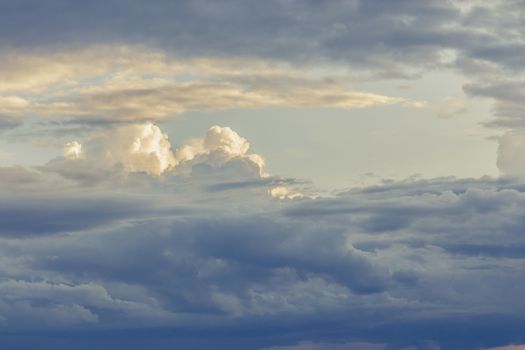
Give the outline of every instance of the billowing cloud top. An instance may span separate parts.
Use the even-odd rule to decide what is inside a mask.
[[[263,170],[264,160],[260,155],[249,153],[250,143],[229,127],[211,126],[203,138],[191,139],[173,151],[167,135],[157,126],[150,122],[141,124],[129,124],[107,128],[81,144],[77,141],[67,142],[64,146],[64,157],[55,159],[48,164],[47,169],[62,170],[68,172],[73,168],[82,167],[101,168],[111,171],[118,169],[124,174],[131,173],[144,173],[157,176],[168,173],[173,174],[191,173],[194,167],[205,165],[215,168],[221,168],[233,161],[241,161],[252,167],[253,177],[261,177],[266,175]],[[86,174],[77,174],[82,177]]]

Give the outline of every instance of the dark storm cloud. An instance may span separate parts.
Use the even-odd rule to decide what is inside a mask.
[[[21,332],[19,336],[1,334],[0,339],[9,344],[22,344],[38,338],[50,347],[72,337],[78,338],[80,350],[86,344],[121,344],[159,344],[160,348],[178,345],[199,344],[202,349],[216,348],[217,344],[229,344],[228,348],[253,349],[304,342],[329,343],[367,342],[383,344],[392,349],[433,344],[446,348],[474,348],[500,345],[523,341],[519,327],[525,306],[521,297],[525,291],[523,278],[525,241],[522,234],[525,197],[521,183],[511,179],[441,180],[397,183],[345,193],[335,197],[278,202],[250,194],[245,198],[227,195],[238,191],[237,187],[215,189],[193,194],[194,207],[192,211],[175,210],[184,199],[177,187],[188,185],[174,182],[161,187],[150,186],[134,187],[133,192],[143,200],[121,198],[118,205],[91,192],[91,199],[80,202],[64,196],[49,201],[46,212],[42,201],[3,203],[4,219],[16,217],[26,240],[6,239],[0,241],[0,314],[7,330]],[[38,234],[44,229],[50,231],[85,230],[96,226],[98,230],[64,236]],[[163,211],[153,210],[143,203],[163,203]],[[132,330],[137,340],[131,343],[123,336]],[[22,208],[34,213],[34,219],[18,212]],[[122,225],[112,225],[116,220],[125,220]],[[79,326],[84,332],[74,335]]]
[[[325,220],[327,225],[331,222],[350,225],[359,233],[376,235],[376,241],[365,240],[356,246],[364,246],[364,250],[386,249],[399,242],[413,246],[437,246],[453,254],[480,256],[522,257],[524,253],[523,246],[525,242],[519,236],[525,220],[520,210],[525,204],[522,185],[509,179],[501,179],[492,181],[468,180],[426,182],[385,185],[348,193],[334,199],[298,202],[283,211],[286,216],[319,222]],[[493,240],[496,235],[498,240]],[[383,192],[379,191],[383,187]]]

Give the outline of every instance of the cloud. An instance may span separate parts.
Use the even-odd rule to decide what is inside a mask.
[[[467,111],[467,107],[465,101],[456,97],[452,96],[448,96],[443,99],[443,104],[439,108],[438,113],[438,117],[446,119],[446,118],[450,118],[458,116],[463,114]]]
[[[0,114],[13,114],[17,115],[23,110],[28,108],[31,103],[26,100],[17,96],[0,96]]]
[[[71,141],[73,142],[69,142],[64,145],[63,154],[65,158],[73,159],[77,159],[81,157],[82,155],[82,145],[75,141]]]
[[[78,186],[98,187],[127,186],[148,186],[151,182],[149,175],[157,177],[156,181],[186,182],[189,191],[199,192],[204,188],[211,192],[228,191],[239,189],[256,192],[283,200],[301,198],[306,195],[299,191],[295,182],[270,176],[265,170],[265,162],[263,156],[251,152],[249,141],[228,127],[211,126],[202,138],[195,138],[180,142],[180,146],[173,150],[167,134],[163,133],[159,127],[150,122],[139,124],[130,124],[107,126],[81,143],[77,141],[68,142],[64,145],[63,157],[57,157],[38,169],[62,177],[61,182],[71,180]]]
[[[305,195],[300,192],[294,191],[284,186],[277,186],[275,187],[270,189],[270,195],[273,197],[281,199],[292,199],[301,198]]]
[[[179,168],[174,168],[176,172],[184,173],[189,171],[193,172],[199,168],[208,167],[215,169],[222,168],[228,164],[237,168],[240,173],[244,173],[254,178],[260,178],[268,175],[264,171],[264,160],[260,155],[249,152],[250,144],[246,139],[240,136],[229,127],[212,126],[206,133],[204,138],[190,140],[175,151],[175,157],[179,164]]]
[[[497,165],[501,173],[508,176],[519,176],[525,174],[525,159],[524,161],[522,155],[525,150],[525,133],[522,129],[508,132],[503,135],[499,138]]]
[[[464,88],[467,93],[474,96],[478,96],[492,98],[495,103],[494,113],[497,119],[489,124],[498,127],[503,127],[520,128],[524,126],[523,120],[524,112],[521,102],[525,96],[525,86],[522,81],[510,80],[501,80],[501,78],[491,78],[488,82],[467,84]]]
[[[16,96],[0,96],[0,131],[3,129],[11,129],[23,125],[23,116],[26,111],[30,108],[31,103],[23,98]]]
[[[277,107],[363,108],[393,104],[418,108],[419,101],[356,90],[347,84],[348,76],[377,79],[413,78],[431,69],[457,69],[472,81],[464,88],[468,95],[495,99],[495,119],[489,126],[512,128],[500,138],[498,165],[503,175],[520,175],[525,167],[520,162],[522,131],[523,1],[472,2],[336,1],[326,4],[305,1],[221,2],[206,1],[145,3],[133,1],[92,1],[73,6],[60,1],[0,2],[0,78],[0,124],[9,127],[31,118],[48,121],[69,120],[99,127],[65,146],[63,155],[38,168],[0,167],[0,328],[0,341],[7,348],[132,348],[272,349],[355,347],[416,348],[486,348],[523,343],[525,241],[522,234],[525,185],[518,178],[440,179],[389,183],[322,197],[296,197],[295,182],[268,176],[261,156],[251,152],[249,142],[229,127],[212,126],[202,137],[172,144],[166,133],[151,121],[191,111]],[[458,114],[463,108],[451,100],[443,115]]]
[[[7,116],[3,115],[1,116],[0,117],[0,132],[1,132],[6,129],[11,129],[23,125],[23,121],[19,118],[8,115]]]
[[[240,136],[229,127],[212,126],[206,133],[203,139],[194,139],[183,145],[176,151],[176,157],[179,162],[191,161],[202,154],[208,154],[211,152],[223,153],[224,157],[231,158],[238,156],[242,156],[246,155],[249,149],[250,145],[246,139]]]
[[[317,107],[349,109],[398,104],[411,108],[420,106],[421,102],[399,97],[392,97],[353,89],[343,80],[320,76],[316,72],[298,69],[283,63],[279,64],[257,59],[237,59],[232,62],[217,58],[196,58],[188,59],[168,57],[162,52],[148,51],[144,48],[120,46],[113,48],[95,46],[88,49],[58,53],[43,53],[39,54],[20,52],[0,61],[0,75],[6,82],[0,89],[0,115],[15,115],[19,117],[37,116],[41,118],[73,118],[81,120],[134,121],[154,120],[171,117],[190,111],[211,111],[243,108],[286,107]]]
[[[522,236],[523,183],[510,179],[453,180],[444,179],[386,184],[326,197],[280,201],[248,191],[256,182],[242,188],[242,196],[237,185],[212,189],[213,173],[182,175],[170,170],[161,177],[149,175],[134,179],[135,173],[130,173],[127,182],[117,182],[105,188],[64,187],[63,183],[53,192],[34,191],[36,181],[46,182],[51,173],[12,169],[0,172],[3,182],[21,181],[28,184],[2,205],[3,222],[0,261],[0,308],[4,329],[25,332],[30,329],[46,334],[52,329],[70,335],[78,329],[99,346],[112,339],[123,344],[121,333],[134,328],[137,344],[160,341],[160,348],[168,348],[199,336],[203,350],[225,346],[246,349],[305,347],[318,348],[336,346],[359,349],[360,344],[389,348],[417,347],[478,348],[508,344],[520,335],[524,307],[522,268],[525,246]],[[216,157],[231,157],[230,162],[249,155],[248,141],[227,128],[214,127],[200,140],[197,155],[186,163],[204,158],[209,172]],[[275,186],[271,177],[251,181],[263,181],[262,188]],[[224,184],[224,177],[216,177],[215,184]],[[56,322],[40,322],[48,316]],[[78,346],[87,342],[82,336]]]
[[[415,5],[404,0],[383,1],[336,1],[329,5],[303,1],[285,2],[274,0],[259,4],[225,1],[218,5],[208,0],[203,0],[173,4],[166,2],[145,5],[135,0],[125,5],[118,1],[93,1],[81,8],[73,8],[55,0],[44,6],[37,1],[31,0],[22,5],[3,4],[0,31],[6,33],[0,42],[0,47],[8,49],[49,48],[53,51],[72,46],[86,47],[91,45],[144,44],[186,57],[222,57],[253,58],[307,65],[326,61],[367,71],[376,77],[411,77],[429,69],[456,67],[468,70],[485,63],[496,65],[504,69],[519,71],[525,67],[519,58],[524,49],[522,40],[523,26],[521,19],[523,10],[521,1],[478,1],[466,3],[457,1],[443,2],[431,1]],[[23,6],[32,7],[32,12],[28,14]],[[86,31],[87,25],[97,29]],[[33,30],[41,34],[35,38]],[[25,24],[32,23],[31,29]]]
[[[214,169],[221,169],[227,166],[241,171],[243,167],[245,173],[254,178],[259,178],[265,176],[263,158],[259,155],[249,152],[250,145],[247,140],[228,127],[212,126],[206,133],[203,138],[191,139],[173,151],[167,135],[157,126],[149,122],[147,123],[110,126],[96,134],[81,144],[77,141],[67,142],[64,147],[64,157],[52,160],[44,169],[74,176],[76,170],[81,169],[79,176],[85,176],[84,170],[89,167],[103,171],[120,172],[124,175],[130,173],[144,173],[158,176],[166,173],[181,174],[197,173],[205,168]]]
[[[62,191],[68,188],[75,187],[75,184],[69,183],[56,174],[47,173],[43,173],[35,169],[20,167],[0,167],[0,192],[10,195],[20,193],[47,193],[57,191]]]
[[[65,6],[59,2],[53,2],[45,6],[31,0],[32,13],[27,15],[40,35],[37,41],[24,25],[28,19],[21,16],[22,9],[16,5],[5,6],[1,19],[3,25],[0,29],[11,34],[4,37],[0,44],[22,47],[32,47],[39,45],[55,47],[69,43],[82,43],[147,42],[155,46],[177,51],[186,56],[204,55],[217,56],[260,57],[300,62],[327,59],[381,71],[385,74],[402,75],[413,65],[433,66],[439,59],[439,53],[443,47],[471,47],[481,35],[449,24],[460,23],[466,16],[454,4],[433,2],[415,5],[401,0],[384,3],[376,1],[337,1],[327,6],[305,1],[299,1],[290,3],[273,0],[264,4],[240,4],[234,0],[218,4],[205,0],[174,4],[163,2],[155,5],[145,5],[135,1],[125,6],[117,1],[104,2],[94,1],[80,9]],[[474,27],[493,24],[471,20],[470,24]],[[89,33],[84,30],[87,24],[98,29]],[[106,10],[114,15],[110,18],[105,14]]]
[[[83,144],[76,141],[67,142],[64,146],[64,159],[56,159],[49,164],[48,169],[54,169],[59,171],[60,167],[73,168],[77,165],[87,166],[91,164],[97,167],[109,169],[121,166],[123,173],[142,172],[153,175],[160,175],[169,168],[174,166],[176,162],[167,136],[157,126],[150,123],[143,124],[133,124],[115,127],[104,130]]]
[[[496,1],[492,2],[431,2],[416,5],[400,0],[385,3],[376,1],[337,1],[327,7],[305,1],[286,3],[275,0],[261,5],[245,4],[229,1],[216,5],[203,1],[173,5],[163,2],[155,6],[136,3],[124,6],[118,1],[102,2],[94,1],[80,11],[54,1],[46,6],[30,1],[33,28],[39,28],[38,40],[28,30],[21,6],[4,5],[1,19],[5,34],[0,43],[1,57],[2,99],[22,99],[29,104],[15,109],[4,101],[5,116],[10,122],[0,121],[7,129],[21,124],[11,122],[14,116],[71,119],[83,121],[117,121],[140,122],[170,118],[187,112],[274,107],[315,107],[348,109],[397,104],[408,107],[420,107],[425,103],[400,96],[388,96],[371,91],[358,91],[347,83],[362,79],[415,78],[430,70],[451,69],[463,73],[468,81],[465,90],[470,95],[494,98],[496,119],[489,126],[519,128],[523,126],[522,89],[523,62],[517,58],[524,50],[521,2]],[[458,114],[464,110],[460,103],[448,101],[438,113],[441,117]],[[98,34],[84,32],[85,25],[96,27]],[[111,20],[104,15],[109,10],[118,20]]]
[[[90,157],[94,161],[101,161],[110,164],[120,164],[126,172],[145,172],[149,174],[159,175],[169,168],[175,165],[175,161],[167,135],[163,133],[157,126],[150,123],[119,126],[109,130],[91,140],[86,143],[86,157]]]
[[[3,223],[0,229],[0,236],[5,237],[24,238],[30,236],[40,236],[45,235],[76,232],[98,228],[117,223],[127,218],[141,216],[147,211],[143,203],[135,203],[109,196],[96,196],[91,198],[87,196],[74,196],[57,193],[58,199],[54,199],[51,194],[43,194],[39,196],[20,196],[20,189],[17,195],[12,195],[9,199],[5,198],[0,201],[0,217]]]
[[[40,47],[56,49],[76,45],[83,47],[101,43],[106,45],[146,43],[152,47],[161,47],[168,52],[175,52],[184,57],[227,57],[259,58],[300,64],[326,61],[371,71],[378,77],[406,77],[436,67],[453,67],[460,62],[464,65],[479,61],[495,63],[509,69],[523,69],[523,63],[517,58],[524,49],[520,38],[523,27],[520,16],[523,12],[520,2],[496,1],[490,2],[478,1],[467,4],[458,1],[442,2],[431,1],[415,5],[403,0],[391,1],[387,4],[380,1],[336,1],[329,5],[305,1],[285,2],[274,0],[260,4],[226,1],[218,5],[208,0],[203,0],[173,4],[166,2],[144,5],[137,0],[125,5],[118,1],[93,1],[81,8],[73,8],[58,1],[53,1],[45,6],[34,0],[24,3],[32,8],[31,14],[26,13],[22,5],[3,4],[0,31],[6,33],[0,42],[1,47],[31,48]],[[84,31],[88,25],[97,30]],[[31,31],[27,26],[28,20],[32,24]],[[41,34],[36,39],[33,30]]]
[[[386,96],[365,92],[353,91],[349,88],[339,84],[301,79],[301,84],[294,81],[286,82],[284,87],[280,86],[278,81],[274,86],[270,83],[264,87],[228,81],[226,76],[219,81],[201,81],[186,83],[167,82],[162,86],[148,87],[149,82],[144,81],[142,86],[135,88],[126,87],[120,90],[104,91],[93,93],[85,93],[71,103],[60,105],[52,105],[42,111],[51,114],[71,114],[83,117],[99,116],[101,118],[123,120],[134,120],[143,118],[158,119],[180,114],[190,111],[209,111],[218,110],[260,108],[277,106],[292,107],[318,107],[351,109],[394,104],[402,104],[412,108],[414,102],[405,99]],[[267,79],[264,77],[255,77],[251,79]]]
[[[0,88],[0,94],[17,94],[42,93],[52,89],[55,94],[63,93],[64,89],[77,89],[79,83],[94,77],[100,77],[117,71],[129,74],[144,72],[157,73],[174,73],[180,67],[159,52],[154,52],[138,47],[128,47],[124,45],[112,46],[96,44],[88,48],[64,49],[57,51],[20,51],[15,49],[4,52],[0,57],[0,76],[4,82]]]

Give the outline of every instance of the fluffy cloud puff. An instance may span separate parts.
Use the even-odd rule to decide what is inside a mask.
[[[167,135],[157,126],[149,122],[141,124],[133,124],[113,127],[100,133],[82,144],[76,141],[68,142],[64,147],[64,156],[68,163],[77,161],[81,164],[86,161],[107,168],[119,167],[126,173],[143,172],[152,175],[160,175],[168,172],[173,174],[180,173],[191,173],[194,167],[205,165],[215,168],[221,168],[235,160],[243,162],[252,168],[250,172],[256,177],[263,176],[264,159],[260,156],[249,152],[250,145],[247,140],[228,127],[213,126],[208,130],[203,138],[189,140],[173,151]],[[55,168],[60,161],[55,161],[51,163]],[[72,163],[66,167],[75,167]]]
[[[175,160],[173,156],[170,143],[166,134],[162,133],[159,127],[150,123],[144,124],[136,124],[119,127],[111,130],[98,138],[88,141],[86,152],[86,156],[89,156],[90,148],[94,154],[93,158],[101,156],[111,164],[121,164],[126,172],[145,172],[149,174],[159,175],[169,168],[175,165]]]
[[[206,133],[203,139],[193,139],[184,144],[175,151],[175,158],[180,166],[180,171],[184,172],[196,166],[205,164],[215,168],[219,168],[235,159],[246,165],[246,171],[254,177],[261,177],[266,175],[264,171],[264,160],[259,154],[249,153],[250,144],[247,139],[238,135],[235,131],[228,127],[212,126]]]

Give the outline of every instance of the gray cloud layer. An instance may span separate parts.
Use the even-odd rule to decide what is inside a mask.
[[[116,346],[136,349],[154,344],[159,348],[182,347],[249,349],[299,344],[351,344],[369,343],[377,347],[396,349],[411,345],[420,348],[476,348],[525,342],[518,325],[523,321],[525,284],[523,280],[525,241],[522,236],[525,185],[510,179],[448,180],[397,183],[351,191],[329,198],[278,201],[266,195],[258,180],[244,182],[241,193],[238,186],[210,186],[210,177],[175,178],[171,181],[136,176],[119,185],[118,201],[108,198],[104,187],[80,181],[74,190],[66,188],[72,179],[53,182],[58,191],[35,191],[35,184],[17,193],[22,197],[0,205],[2,224],[0,244],[1,259],[0,310],[3,343],[13,348],[38,343],[45,348],[65,348],[68,339],[75,338],[79,348]],[[2,170],[5,187],[17,186],[22,170]],[[26,170],[49,185],[49,174]]]
[[[5,46],[31,46],[77,44],[108,42],[130,42],[149,43],[190,55],[237,55],[299,60],[321,59],[326,58],[351,64],[378,66],[433,65],[439,64],[439,50],[446,48],[458,49],[463,59],[476,59],[499,64],[509,68],[521,69],[523,64],[518,54],[524,50],[518,39],[523,35],[523,24],[520,20],[523,9],[523,1],[474,1],[467,3],[452,1],[431,1],[421,2],[405,0],[379,1],[340,0],[329,2],[271,0],[263,3],[252,1],[226,1],[219,4],[212,1],[155,1],[146,3],[138,1],[92,1],[82,4],[73,4],[61,1],[1,1],[0,31],[7,34],[1,38]]]

